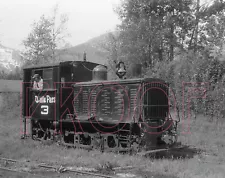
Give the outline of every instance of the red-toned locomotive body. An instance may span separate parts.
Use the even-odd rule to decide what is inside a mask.
[[[163,80],[152,78],[145,78],[123,79],[111,81],[107,80],[107,68],[100,64],[84,61],[68,61],[52,65],[30,67],[24,68],[23,93],[23,114],[24,118],[29,118],[31,125],[30,134],[33,139],[49,139],[58,141],[65,145],[81,148],[115,151],[138,151],[142,149],[148,150],[171,145],[175,143],[177,139],[177,122],[172,119],[170,115],[170,101],[175,99],[170,97],[168,84]],[[32,89],[31,77],[35,74],[39,74],[43,79],[44,83],[42,91],[37,91]]]

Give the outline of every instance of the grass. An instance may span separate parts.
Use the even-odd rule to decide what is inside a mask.
[[[140,168],[132,171],[128,170],[125,172],[133,172],[133,173],[148,177],[154,176],[155,177],[169,177],[192,178],[221,178],[225,177],[225,124],[221,122],[209,122],[206,116],[198,116],[196,120],[192,120],[190,124],[191,132],[190,134],[180,134],[179,141],[184,145],[191,146],[185,151],[178,151],[173,153],[174,157],[172,158],[163,157],[161,154],[159,158],[134,156],[109,153],[102,153],[98,151],[91,151],[70,149],[52,144],[36,142],[29,139],[23,140],[20,139],[20,106],[18,106],[17,102],[12,102],[13,99],[17,100],[19,96],[13,95],[8,102],[4,102],[4,105],[11,105],[10,107],[3,106],[9,110],[1,114],[0,119],[0,156],[14,159],[29,160],[34,161],[39,163],[44,162],[54,165],[87,167],[94,168],[102,171],[106,171],[106,165],[113,167],[135,166]],[[197,153],[193,150],[200,150]],[[182,131],[182,127],[180,127],[180,132]],[[182,158],[178,156],[176,155],[182,155]]]
[[[0,79],[0,92],[10,91],[13,92],[21,92],[22,86],[22,81],[20,80],[4,80]]]

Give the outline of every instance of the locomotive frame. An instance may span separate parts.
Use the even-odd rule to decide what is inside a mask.
[[[30,120],[30,134],[32,139],[45,140],[47,139],[54,140],[64,145],[77,148],[94,149],[98,149],[102,151],[130,151],[137,152],[141,150],[148,150],[171,146],[177,141],[177,124],[179,121],[173,120],[170,114],[169,89],[168,83],[160,79],[150,78],[143,78],[125,79],[110,81],[107,80],[107,67],[99,64],[85,61],[68,61],[52,65],[44,65],[24,68],[23,91],[23,117]],[[32,89],[32,83],[29,79],[36,73],[43,77],[44,87],[42,91],[37,91]]]

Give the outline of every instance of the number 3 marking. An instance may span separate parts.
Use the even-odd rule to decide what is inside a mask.
[[[46,105],[42,105],[41,108],[42,109],[41,114],[46,115],[48,114],[48,106]]]

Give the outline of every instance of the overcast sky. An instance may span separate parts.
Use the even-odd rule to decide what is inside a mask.
[[[22,40],[26,38],[28,34],[31,30],[31,25],[34,21],[39,19],[42,14],[50,15],[53,7],[59,3],[60,13],[67,13],[69,17],[68,28],[68,32],[72,35],[68,40],[72,45],[76,45],[84,42],[92,38],[114,29],[119,22],[118,16],[113,12],[113,7],[121,1],[119,0],[0,0],[0,40],[3,45],[11,48],[18,49],[23,49]]]
[[[23,47],[22,42],[27,36],[31,30],[31,25],[34,21],[39,19],[42,14],[50,15],[52,8],[59,3],[60,13],[67,13],[69,17],[68,28],[68,32],[72,35],[68,40],[72,45],[76,45],[84,42],[92,38],[107,32],[114,29],[119,22],[120,24],[117,14],[113,12],[113,7],[121,1],[119,0],[0,0],[0,42],[5,46],[16,49],[22,49]],[[201,0],[201,3],[206,1],[210,2],[212,0]]]

